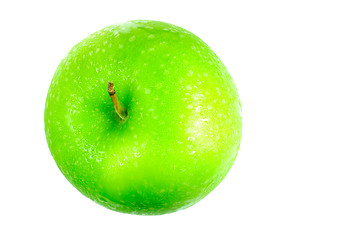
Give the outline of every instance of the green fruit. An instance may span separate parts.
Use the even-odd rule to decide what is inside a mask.
[[[219,184],[232,166],[239,149],[242,125],[240,100],[234,82],[225,67],[213,51],[199,38],[185,29],[164,22],[140,20],[128,22],[107,27],[89,36],[76,45],[60,63],[51,82],[46,102],[45,115],[45,133],[50,151],[62,173],[81,193],[98,203],[112,210],[127,213],[152,215],[169,213],[189,207],[203,198]],[[126,110],[127,117],[124,121],[119,118],[107,91],[108,81],[113,81],[119,101]]]

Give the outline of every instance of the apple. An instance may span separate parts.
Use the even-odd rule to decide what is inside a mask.
[[[228,71],[213,51],[199,38],[190,32],[177,26],[157,21],[138,20],[112,25],[92,34],[74,46],[61,62],[54,75],[47,96],[45,110],[45,132],[49,149],[59,168],[68,181],[83,194],[97,203],[115,211],[143,215],[153,215],[169,213],[191,206],[206,196],[222,181],[233,164],[240,146],[242,124],[240,99],[235,85]]]

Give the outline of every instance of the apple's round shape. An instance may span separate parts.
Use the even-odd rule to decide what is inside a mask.
[[[80,192],[94,201],[108,208],[119,212],[150,215],[170,213],[191,206],[207,195],[222,181],[234,162],[240,145],[242,122],[240,101],[235,84],[225,67],[213,51],[199,38],[190,32],[177,26],[162,22],[139,20],[109,26],[89,36],[73,47],[57,68],[47,95],[45,111],[45,132],[49,148],[59,168],[64,175]],[[113,81],[119,101],[127,110],[127,119],[123,122],[117,114],[107,91],[108,81]]]

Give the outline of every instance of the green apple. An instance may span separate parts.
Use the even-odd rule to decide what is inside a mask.
[[[223,180],[235,160],[240,145],[242,122],[240,101],[236,87],[228,71],[213,51],[199,38],[187,30],[164,22],[139,20],[110,26],[92,34],[73,47],[57,68],[47,95],[45,111],[45,132],[49,148],[60,170],[73,186],[83,194],[99,204],[113,210],[126,213],[150,215],[170,213],[191,206],[206,196]],[[116,99],[124,111],[119,114],[119,110],[115,109],[107,90],[108,82],[113,82],[116,93]]]

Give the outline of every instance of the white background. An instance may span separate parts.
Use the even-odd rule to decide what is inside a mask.
[[[247,240],[256,239],[361,239],[361,8],[360,1],[307,0],[297,1],[282,0],[222,1],[158,1],[154,0],[134,1],[0,1],[0,101],[1,107],[0,196],[0,239],[243,239]],[[50,154],[45,139],[43,120],[46,93],[57,65],[71,47],[89,34],[111,24],[135,19],[149,19],[169,22],[188,29],[203,39],[220,57],[233,77],[242,99],[244,121],[241,149],[233,167],[224,181],[206,198],[189,209],[168,215],[149,217],[128,215],[110,211],[85,198],[62,176]]]

